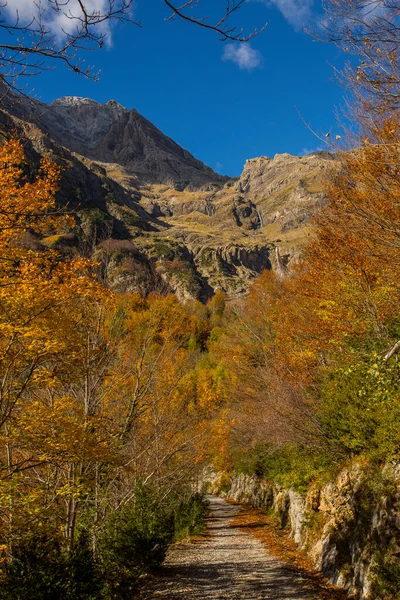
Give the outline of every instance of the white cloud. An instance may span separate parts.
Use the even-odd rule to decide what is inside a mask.
[[[252,71],[257,68],[261,68],[263,63],[263,58],[260,52],[252,47],[249,43],[225,43],[222,59],[225,61],[230,61],[236,64],[242,70]]]
[[[280,11],[283,16],[295,30],[301,30],[312,17],[313,11],[314,0],[254,0],[260,2],[268,6],[275,6]]]
[[[67,34],[74,34],[79,26],[80,22],[79,20],[83,14],[81,5],[78,0],[63,0],[60,4],[59,9],[55,9],[54,3],[49,0],[43,0],[40,2],[34,2],[34,0],[11,0],[3,9],[6,13],[9,19],[9,24],[14,24],[18,14],[19,25],[29,24],[34,19],[38,20],[39,8],[42,13],[42,20],[47,29],[60,40]],[[89,15],[100,15],[106,13],[109,6],[108,0],[84,0],[83,3]],[[107,20],[96,25],[96,33],[110,36],[111,30],[111,22]]]

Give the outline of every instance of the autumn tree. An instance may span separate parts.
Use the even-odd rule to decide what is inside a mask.
[[[311,348],[305,349],[303,340],[290,327],[290,320],[297,321],[300,327],[310,324],[311,313],[307,305],[301,305],[291,280],[281,280],[273,272],[265,271],[252,285],[249,297],[229,312],[230,318],[216,348],[229,374],[228,394],[231,399],[230,414],[233,421],[231,440],[233,454],[237,456],[267,443],[281,448],[289,443],[320,446],[320,430],[315,411],[315,397],[308,389],[313,386],[312,367],[310,360]]]
[[[250,410],[258,414],[257,402],[264,398],[266,422],[263,428],[265,439],[276,443],[277,415],[287,424],[291,423],[322,448],[325,444],[330,453],[366,451],[374,447],[377,452],[394,452],[398,443],[399,399],[395,364],[390,364],[399,349],[398,311],[399,299],[398,245],[399,203],[398,145],[392,141],[398,126],[394,120],[375,131],[381,143],[369,144],[343,155],[341,163],[333,169],[327,181],[328,202],[313,215],[313,239],[304,254],[304,261],[294,269],[287,279],[280,280],[269,274],[262,275],[254,286],[240,317],[243,341],[229,356],[238,355],[237,373],[244,386],[240,396],[248,399]]]
[[[0,183],[0,238],[2,250],[0,260],[0,294],[2,341],[1,367],[3,371],[0,404],[1,424],[6,422],[20,398],[29,385],[39,385],[39,371],[45,373],[41,366],[48,353],[57,352],[58,343],[49,333],[47,319],[52,318],[58,307],[77,294],[90,295],[95,285],[88,276],[91,263],[85,260],[77,259],[71,262],[62,261],[56,252],[44,248],[36,237],[55,230],[69,228],[74,224],[71,218],[59,213],[55,205],[54,195],[58,185],[59,169],[44,159],[37,177],[30,181],[24,167],[25,156],[21,144],[12,140],[2,147],[0,155],[1,178]]]
[[[134,295],[127,295],[121,298],[119,307],[122,331],[118,347],[118,368],[113,371],[110,377],[111,385],[107,400],[116,421],[117,435],[121,449],[121,466],[115,469],[113,482],[114,490],[120,490],[115,497],[118,506],[123,506],[134,497],[135,481],[140,480],[143,485],[151,485],[166,495],[194,476],[196,463],[203,459],[211,432],[217,425],[219,413],[224,404],[225,398],[214,382],[206,377],[206,370],[203,362],[206,318],[202,319],[185,309],[174,296],[163,297],[153,294],[144,300]]]
[[[74,380],[87,364],[79,355],[92,349],[91,340],[79,333],[82,326],[82,314],[77,310],[80,305],[84,312],[99,303],[105,306],[107,294],[92,276],[93,265],[84,259],[62,260],[60,256],[40,243],[41,236],[74,227],[74,221],[57,210],[54,196],[58,185],[59,169],[44,159],[38,173],[30,177],[22,145],[11,140],[0,151],[0,235],[2,248],[0,270],[0,326],[1,334],[0,357],[1,386],[0,393],[2,452],[1,469],[3,501],[3,533],[12,536],[27,524],[40,522],[46,512],[53,510],[63,496],[71,493],[70,477],[63,482],[61,465],[66,463],[66,457],[76,465],[78,456],[85,452],[90,455],[89,448],[98,436],[89,435],[88,419],[97,415],[93,398],[93,388],[85,370],[82,386],[85,390],[82,399],[74,394]],[[92,313],[93,328],[97,328],[97,320]],[[64,382],[68,373],[68,387]],[[34,489],[33,496],[26,492]],[[102,373],[99,367],[97,377]]]
[[[46,246],[47,238],[74,230],[76,222],[57,208],[55,201],[60,169],[45,158],[37,171],[29,165],[20,142],[10,141],[0,151],[0,238],[2,249],[0,268],[0,500],[0,560],[4,567],[2,584],[24,588],[23,573],[18,571],[19,560],[34,560],[32,540],[37,540],[37,552],[53,548],[59,567],[59,582],[66,576],[62,564],[72,562],[81,545],[94,573],[100,562],[107,563],[106,597],[125,578],[127,592],[140,571],[163,558],[166,546],[173,539],[175,512],[183,501],[190,502],[191,489],[198,467],[216,453],[210,444],[220,447],[225,431],[224,373],[215,361],[207,359],[208,344],[221,321],[225,301],[220,295],[206,307],[197,302],[183,308],[175,296],[151,295],[145,299],[135,295],[115,296],[96,280],[97,265],[85,259],[64,256]],[[111,553],[105,540],[113,539],[116,547],[127,543],[129,551],[124,559]],[[52,561],[45,568],[56,578]],[[132,562],[132,573],[127,573],[127,564]],[[143,503],[152,510],[142,511]],[[158,519],[156,534],[153,521]],[[122,561],[116,572],[115,562]],[[150,545],[146,554],[143,544]]]
[[[351,93],[347,110],[348,116],[353,123],[353,136],[355,132],[354,121],[358,124],[357,131],[359,135],[355,144],[351,139],[351,145],[361,144],[365,138],[378,141],[374,135],[382,122],[387,122],[396,117],[400,104],[400,57],[399,53],[400,31],[399,21],[400,17],[400,8],[396,0],[324,0],[323,5],[325,13],[322,36],[317,36],[318,39],[335,43],[341,51],[349,55],[350,60],[342,71],[336,70],[340,83]]]

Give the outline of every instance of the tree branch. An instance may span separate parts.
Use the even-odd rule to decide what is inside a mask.
[[[385,361],[383,362],[388,362],[392,357],[400,351],[400,340],[394,344],[394,345],[385,355],[383,360]]]
[[[266,22],[260,30],[255,29],[248,35],[243,35],[243,29],[237,30],[237,27],[229,27],[228,22],[234,13],[238,11],[245,4],[246,0],[227,0],[226,8],[224,13],[217,23],[213,24],[207,22],[208,17],[197,17],[191,16],[185,12],[188,9],[192,9],[198,6],[198,0],[189,0],[179,7],[169,0],[164,0],[164,3],[171,9],[172,13],[166,20],[172,20],[177,16],[183,20],[199,26],[203,28],[211,30],[221,35],[221,41],[230,40],[240,42],[247,42],[262,32],[267,26]]]

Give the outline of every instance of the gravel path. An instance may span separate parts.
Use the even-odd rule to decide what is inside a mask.
[[[199,542],[178,544],[171,549],[159,574],[153,578],[142,591],[140,596],[141,600],[165,599],[172,600],[318,600],[318,595],[306,588],[306,582],[302,576],[268,553],[264,545],[250,534],[230,525],[233,518],[241,510],[240,506],[232,505],[217,497],[209,496],[210,514],[208,525],[210,536]]]

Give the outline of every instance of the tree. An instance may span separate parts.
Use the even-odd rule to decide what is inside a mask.
[[[0,494],[2,498],[0,517],[0,533],[10,539],[16,533],[26,530],[26,524],[35,525],[54,511],[53,520],[63,499],[75,501],[82,488],[83,473],[89,461],[99,460],[104,451],[104,438],[98,425],[93,429],[89,419],[98,417],[92,371],[96,361],[97,379],[103,376],[99,345],[89,334],[87,320],[91,321],[91,332],[97,331],[99,321],[94,310],[99,303],[106,307],[108,294],[93,277],[94,265],[88,260],[77,258],[65,261],[56,251],[47,249],[39,240],[47,234],[68,231],[75,225],[74,220],[56,210],[54,195],[58,187],[59,169],[44,158],[38,173],[31,173],[21,144],[13,140],[3,146],[0,151],[0,454]],[[77,393],[79,379],[84,392]]]
[[[0,44],[0,68],[1,78],[6,87],[16,88],[19,76],[33,76],[57,63],[62,63],[75,72],[90,78],[96,78],[96,72],[82,60],[82,51],[100,49],[110,41],[112,25],[118,22],[129,22],[141,26],[133,17],[133,0],[17,0],[0,0],[0,28],[3,38]],[[237,11],[243,7],[245,0],[226,0],[225,7],[216,22],[209,22],[206,16],[198,12],[198,0],[188,0],[180,6],[169,0],[162,0],[172,13],[165,20],[180,19],[218,33],[222,40],[247,41],[259,33],[256,29],[248,35],[231,24],[231,19]],[[219,0],[219,4],[224,4],[224,0]]]
[[[219,324],[225,302],[220,296],[206,307],[196,303],[186,308],[173,296],[151,295],[145,299],[134,295],[117,297],[95,280],[96,265],[86,259],[64,256],[46,246],[47,238],[73,231],[76,221],[56,209],[55,198],[60,174],[57,166],[44,158],[38,170],[28,164],[22,145],[14,139],[0,148],[0,550],[8,562],[18,543],[27,545],[44,531],[51,541],[72,553],[79,531],[87,531],[93,552],[99,551],[99,540],[106,522],[114,514],[129,509],[135,503],[139,481],[150,496],[153,492],[164,505],[194,478],[197,464],[210,453],[210,439],[219,444],[222,436],[219,415],[225,401],[223,387],[224,373],[204,358],[213,324]]]
[[[335,43],[342,51],[357,58],[348,64],[344,71],[338,77],[350,90],[353,97],[357,102],[358,108],[362,108],[362,125],[364,133],[367,123],[373,123],[376,127],[376,119],[384,114],[398,111],[400,104],[400,72],[399,68],[400,26],[400,6],[397,0],[324,0],[323,5],[325,11],[324,30],[325,36],[324,40]]]
[[[57,351],[57,344],[50,339],[46,321],[69,296],[80,289],[80,284],[87,281],[83,275],[91,263],[78,259],[69,264],[61,262],[54,251],[42,249],[34,250],[35,245],[42,247],[35,236],[51,231],[59,231],[71,227],[74,221],[58,212],[55,206],[54,195],[58,186],[59,168],[43,159],[38,175],[31,180],[27,177],[24,151],[20,143],[12,140],[1,148],[0,155],[0,328],[1,335],[0,356],[1,385],[0,390],[0,427],[5,424],[13,411],[15,405],[33,382],[37,373],[41,368],[46,356]]]
[[[180,482],[193,476],[195,464],[209,440],[209,434],[214,425],[213,420],[223,402],[223,398],[209,371],[200,368],[201,354],[192,341],[197,336],[201,341],[203,332],[195,316],[190,316],[174,296],[163,297],[153,293],[145,299],[132,295],[126,295],[120,299],[121,335],[118,345],[118,360],[109,377],[110,385],[107,401],[116,422],[117,434],[123,458],[120,468],[114,470],[114,477],[121,487],[121,497],[115,496],[118,505],[124,505],[135,494],[135,482],[139,480],[145,485],[151,484],[165,494]]]
[[[301,302],[300,294],[293,289],[295,283],[291,280],[280,280],[272,271],[265,271],[254,283],[246,300],[235,308],[226,326],[226,333],[217,345],[223,363],[230,374],[230,385],[228,394],[232,401],[231,415],[234,420],[232,440],[237,449],[250,448],[265,442],[278,445],[293,443],[315,444],[319,431],[312,400],[304,392],[312,382],[310,358],[315,356],[314,347],[305,347],[306,327],[310,325],[312,313],[307,304]],[[300,339],[299,331],[305,335]]]

